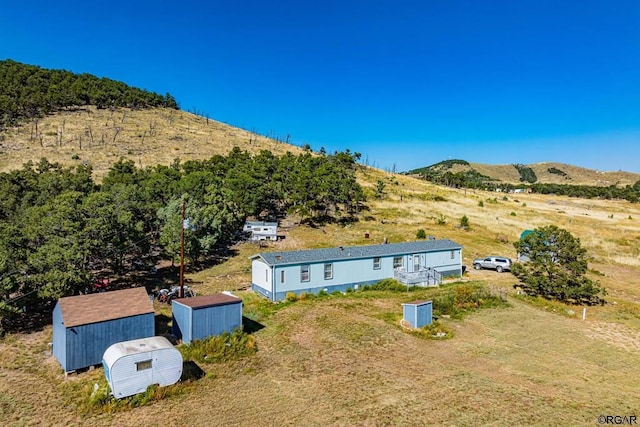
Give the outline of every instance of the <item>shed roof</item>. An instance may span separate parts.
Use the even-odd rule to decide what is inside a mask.
[[[437,252],[441,251],[462,249],[462,246],[448,239],[442,239],[440,240],[426,240],[400,243],[347,247],[337,247],[297,251],[277,252],[260,253],[251,257],[253,259],[260,257],[269,265],[280,265],[321,262],[389,256],[428,252]]]
[[[417,306],[424,305],[428,303],[432,303],[432,300],[418,300],[414,301],[401,304],[403,305],[408,305]]]
[[[71,327],[145,314],[149,313],[153,313],[153,306],[144,287],[138,287],[129,289],[60,298],[58,302],[65,327]]]
[[[181,304],[195,309],[208,307],[215,306],[219,306],[238,303],[243,302],[240,298],[233,296],[225,294],[219,293],[221,294],[209,295],[203,295],[189,298],[175,299],[171,302]]]

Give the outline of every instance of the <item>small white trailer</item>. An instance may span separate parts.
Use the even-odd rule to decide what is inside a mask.
[[[152,337],[116,343],[107,348],[103,356],[102,362],[106,378],[114,397],[121,398],[144,392],[150,385],[157,384],[162,387],[176,383],[182,375],[183,361],[181,354],[165,337]]]

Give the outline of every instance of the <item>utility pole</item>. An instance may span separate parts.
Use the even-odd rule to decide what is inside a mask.
[[[184,298],[184,290],[183,286],[184,278],[184,220],[185,220],[184,216],[185,206],[184,199],[182,199],[181,210],[181,239],[180,262],[179,285],[179,298]]]

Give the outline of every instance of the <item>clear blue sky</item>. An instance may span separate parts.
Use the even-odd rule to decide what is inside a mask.
[[[3,0],[0,4],[0,57],[30,64],[107,77],[160,93],[171,92],[184,110],[201,112],[216,120],[282,138],[288,136],[295,145],[309,144],[314,150],[350,150],[362,153],[362,160],[377,167],[402,171],[454,158],[483,163],[500,164],[556,161],[602,170],[640,171],[640,0],[544,0],[298,1],[238,0],[212,1],[112,0],[107,2],[89,1]]]

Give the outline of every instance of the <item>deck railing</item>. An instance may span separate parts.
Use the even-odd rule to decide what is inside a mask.
[[[408,272],[402,269],[396,269],[394,271],[394,278],[402,283],[407,285],[426,286],[438,286],[442,279],[442,275],[438,272],[432,269],[421,269],[416,272]]]

